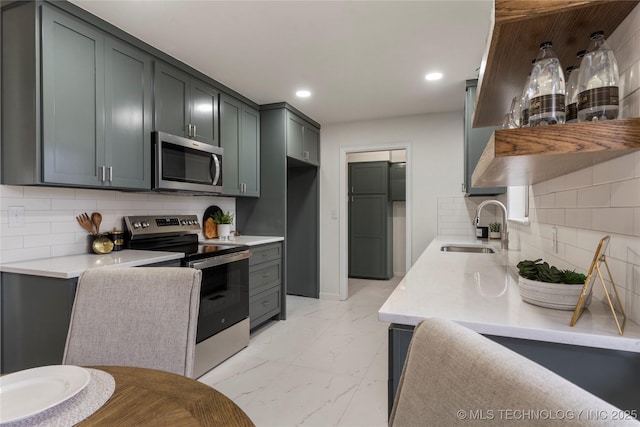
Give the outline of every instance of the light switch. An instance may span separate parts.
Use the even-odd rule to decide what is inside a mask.
[[[331,212],[331,219],[338,219],[338,214],[336,209],[332,209]]]
[[[9,222],[8,226],[11,228],[15,228],[24,227],[25,219],[25,214],[23,206],[9,206],[8,209]]]

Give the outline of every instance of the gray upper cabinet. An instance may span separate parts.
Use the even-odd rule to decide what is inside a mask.
[[[218,145],[218,103],[219,91],[205,83],[174,67],[159,61],[154,62],[155,129],[172,134],[191,138],[201,142],[213,145]]]
[[[486,188],[482,187],[474,188],[471,183],[471,177],[480,157],[486,146],[494,130],[500,129],[496,127],[473,128],[472,125],[477,88],[477,80],[466,80],[464,128],[464,176],[463,191],[470,196],[478,196],[502,194],[506,192],[506,187],[496,187]]]
[[[295,159],[315,165],[319,165],[319,129],[308,122],[302,119],[287,109],[286,121],[287,119],[287,156]]]
[[[224,194],[232,196],[249,196],[256,197],[260,196],[260,118],[259,111],[226,94],[220,94],[220,145],[224,150],[223,162],[224,180]]]
[[[392,163],[389,168],[389,180],[390,196],[392,201],[406,201],[406,163]]]
[[[105,162],[104,119],[104,35],[96,29],[72,17],[43,6],[42,15],[42,135],[44,166],[44,182],[100,186],[106,180]],[[101,176],[105,173],[104,181]]]
[[[150,189],[151,60],[148,55],[112,37],[86,22],[46,4],[35,3],[16,6],[3,11],[3,99],[3,184],[47,184],[107,188]],[[42,10],[40,30],[37,24],[39,6]],[[24,93],[35,94],[30,100]]]
[[[105,41],[105,143],[107,148],[105,156],[108,169],[109,185],[121,188],[150,188],[151,170],[151,162],[152,84],[151,78],[152,62],[150,57],[129,45],[108,37]]]

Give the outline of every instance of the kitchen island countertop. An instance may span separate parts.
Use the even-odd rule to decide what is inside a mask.
[[[141,250],[126,250],[116,251],[106,254],[83,254],[54,257],[0,264],[0,271],[4,272],[66,279],[79,277],[82,272],[89,269],[106,267],[113,268],[121,268],[141,266],[162,262],[182,259],[185,253],[177,252],[149,251]]]
[[[500,241],[490,243],[498,250],[496,254],[441,252],[441,245],[449,243],[471,243],[486,244],[488,242],[462,236],[438,236],[430,244],[379,310],[379,320],[396,324],[415,325],[425,318],[438,317],[457,322],[481,334],[626,351],[640,353],[640,326],[627,318],[623,336],[618,335],[616,325],[608,305],[594,298],[588,309],[584,311],[574,327],[568,326],[573,312],[543,308],[523,302],[520,297],[515,266],[510,266],[508,253],[500,249]]]

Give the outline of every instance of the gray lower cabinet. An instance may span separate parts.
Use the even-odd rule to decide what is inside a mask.
[[[283,293],[282,287],[283,283],[282,276],[283,271],[282,256],[282,243],[274,243],[253,247],[251,250],[252,254],[249,263],[249,304],[250,328],[252,329],[273,318],[281,316],[281,301]]]
[[[232,97],[225,94],[220,94],[220,145],[224,150],[223,164],[224,176],[224,195],[235,196],[243,196],[260,197],[260,115],[259,111]]]
[[[218,112],[218,104],[219,92],[211,86],[172,66],[157,60],[154,63],[154,129],[176,135],[190,138],[208,144],[219,145]]]
[[[389,161],[349,163],[349,197],[348,210],[349,236],[348,241],[349,277],[389,280],[393,275],[393,250],[392,205],[389,194]]]
[[[640,394],[640,357],[638,353],[528,340],[487,335],[488,338],[543,366],[602,399],[623,410],[640,412],[640,402],[637,398]],[[390,324],[389,329],[389,352],[388,409],[390,414],[399,381],[405,362],[414,327],[400,324]]]
[[[464,125],[464,175],[463,192],[470,196],[478,196],[502,194],[506,192],[506,187],[472,187],[471,180],[473,172],[492,134],[498,127],[473,128],[472,125],[477,88],[477,80],[466,80],[465,106]]]
[[[96,27],[47,4],[24,2],[2,10],[2,94],[3,183],[20,185],[39,184],[74,185],[99,188],[150,189],[151,75],[151,59],[147,54],[108,35]]]
[[[1,306],[1,373],[5,374],[28,368],[61,363],[78,279],[61,279],[6,273],[2,273],[2,282],[0,286]]]
[[[298,160],[316,165],[319,165],[319,129],[287,109],[286,121],[287,119],[287,156]]]

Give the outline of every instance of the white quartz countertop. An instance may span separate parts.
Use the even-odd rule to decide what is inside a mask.
[[[521,300],[517,283],[517,269],[509,264],[508,254],[500,249],[500,242],[492,243],[498,250],[496,254],[443,252],[439,249],[443,243],[487,243],[462,236],[440,236],[433,240],[380,309],[379,320],[392,323],[415,325],[425,318],[438,317],[454,321],[482,334],[627,351],[640,353],[640,325],[627,319],[623,336],[619,335],[609,306],[595,299],[573,327],[569,326],[573,312],[543,308],[526,303]]]
[[[251,246],[253,246],[283,241],[285,237],[279,236],[249,236],[241,235],[239,236],[232,236],[229,240],[213,239],[206,239],[201,241],[204,243],[208,243],[221,245],[225,245],[241,244]]]
[[[5,272],[67,279],[79,277],[81,273],[88,269],[109,267],[114,268],[136,267],[156,263],[184,258],[184,253],[176,252],[149,251],[137,250],[121,250],[102,255],[94,254],[84,254],[38,259],[25,261],[0,264],[0,271]]]

